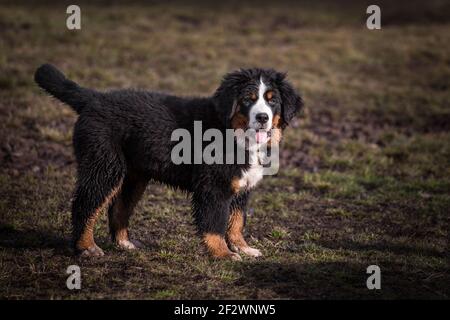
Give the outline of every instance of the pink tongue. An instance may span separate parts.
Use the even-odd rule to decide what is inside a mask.
[[[256,141],[258,144],[265,143],[267,140],[267,132],[262,131],[258,131],[257,133],[256,131],[256,137],[255,135]]]

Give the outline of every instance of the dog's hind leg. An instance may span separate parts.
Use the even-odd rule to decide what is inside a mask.
[[[130,241],[128,229],[129,219],[132,214],[137,203],[139,201],[143,194],[147,185],[147,180],[145,179],[136,177],[135,175],[127,174],[122,185],[121,191],[113,201],[112,201],[108,211],[110,232],[114,243],[121,248],[126,249],[136,249],[139,245],[138,241]]]
[[[116,196],[121,190],[125,173],[125,166],[121,157],[110,150],[96,150],[96,152],[86,155],[79,161],[77,185],[72,205],[72,209],[73,239],[76,252],[84,256],[101,256],[105,253],[97,246],[94,240],[94,228],[96,220],[101,212]]]

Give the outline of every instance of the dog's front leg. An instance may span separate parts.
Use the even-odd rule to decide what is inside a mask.
[[[245,240],[243,234],[243,230],[245,225],[246,219],[247,204],[249,199],[249,192],[245,191],[238,194],[233,197],[230,207],[230,213],[229,220],[226,237],[229,244],[230,249],[236,252],[241,252],[249,256],[256,257],[262,256],[261,251],[255,248],[250,247]]]
[[[194,192],[192,200],[193,202],[193,214],[198,229],[208,250],[213,257],[218,258],[236,260],[241,260],[240,255],[230,250],[225,239],[225,233],[226,233],[230,207],[231,197],[224,196],[223,193],[218,190],[204,190],[201,192]]]

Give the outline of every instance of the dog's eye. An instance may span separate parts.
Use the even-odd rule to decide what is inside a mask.
[[[270,90],[266,92],[266,98],[268,101],[272,100],[273,96],[273,91],[270,91]]]

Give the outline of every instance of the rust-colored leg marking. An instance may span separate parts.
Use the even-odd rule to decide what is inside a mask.
[[[248,245],[244,239],[242,233],[244,225],[244,219],[241,211],[239,210],[233,210],[230,215],[227,233],[227,237],[231,244],[232,244],[239,248],[242,247],[247,247]]]
[[[125,182],[122,191],[113,204],[109,211],[109,222],[112,239],[117,245],[125,249],[134,249],[136,248],[135,244],[130,241],[128,232],[129,220],[137,203],[142,196],[146,188],[147,183],[142,181],[136,182]]]
[[[229,249],[224,237],[218,234],[211,233],[207,233],[203,235],[203,239],[206,245],[208,250],[213,257],[218,258],[222,258],[234,260],[241,260],[241,258],[238,254],[233,252]]]
[[[229,223],[227,233],[227,238],[233,250],[238,252],[240,251],[250,256],[257,257],[263,255],[258,249],[252,248],[248,245],[244,238],[242,233],[244,226],[244,218],[243,214],[241,210],[233,210],[230,215]]]
[[[81,255],[91,255],[98,256],[103,255],[103,251],[95,244],[94,237],[94,229],[96,221],[100,213],[104,207],[108,205],[111,201],[119,192],[121,188],[123,180],[120,181],[120,182],[111,192],[105,199],[101,205],[94,211],[88,219],[84,227],[84,229],[80,237],[76,243],[76,248],[83,253]]]
[[[131,213],[127,210],[121,195],[115,201],[115,202],[110,210],[109,221],[111,234],[113,241],[117,243],[124,240],[128,240],[128,220]]]

